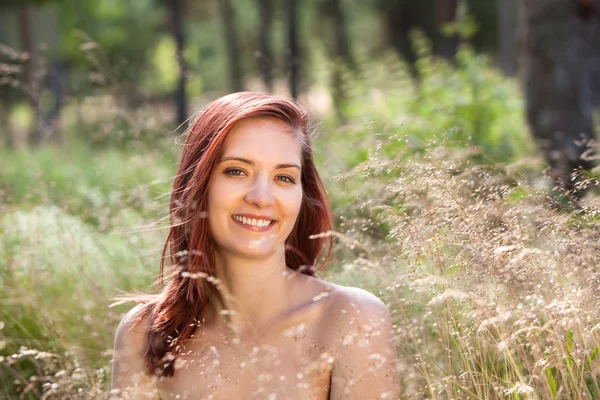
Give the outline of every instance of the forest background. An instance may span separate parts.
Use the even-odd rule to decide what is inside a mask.
[[[0,399],[108,399],[114,331],[128,306],[108,307],[120,292],[152,291],[167,227],[169,193],[187,120],[214,98],[237,90],[263,90],[296,98],[310,110],[318,137],[315,152],[335,213],[336,261],[319,276],[337,283],[362,287],[380,296],[392,314],[398,349],[403,398],[459,399],[600,399],[600,224],[594,133],[600,121],[600,0],[208,0],[204,1],[176,0],[5,0],[0,3],[0,373]]]

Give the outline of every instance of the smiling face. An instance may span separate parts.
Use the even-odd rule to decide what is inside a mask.
[[[208,222],[210,231],[216,245],[216,254],[223,256],[229,254],[239,257],[262,258],[271,256],[279,252],[285,255],[285,241],[294,227],[301,206],[303,193],[301,183],[302,150],[295,131],[290,125],[277,119],[256,117],[243,120],[235,124],[225,139],[221,157],[210,177],[208,189]]]

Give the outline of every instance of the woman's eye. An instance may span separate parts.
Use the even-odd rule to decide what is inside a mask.
[[[240,169],[234,168],[229,169],[225,170],[225,174],[228,175],[235,176],[239,176],[244,173],[244,171]]]
[[[278,179],[284,182],[289,183],[295,183],[294,179],[291,177],[284,175],[282,175],[278,177]]]

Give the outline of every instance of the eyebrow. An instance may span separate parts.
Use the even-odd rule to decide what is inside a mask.
[[[255,165],[255,162],[241,157],[224,157],[218,162],[233,161],[237,161],[253,166]],[[301,170],[301,167],[297,164],[287,164],[283,163],[285,164],[278,164],[275,169],[296,168]]]

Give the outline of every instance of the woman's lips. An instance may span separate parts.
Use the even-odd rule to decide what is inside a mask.
[[[265,232],[271,229],[277,222],[278,221],[272,221],[269,225],[261,227],[245,224],[239,221],[232,217],[233,222],[242,227],[251,231],[256,232]]]

